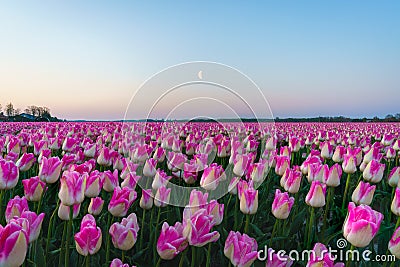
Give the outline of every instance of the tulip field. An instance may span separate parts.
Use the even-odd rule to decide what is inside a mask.
[[[148,122],[87,122],[33,123],[0,123],[0,266],[274,266],[400,266],[400,169],[399,165],[400,123],[264,123]],[[357,259],[342,256],[348,251],[365,256]],[[298,255],[307,250],[311,253],[305,258]]]

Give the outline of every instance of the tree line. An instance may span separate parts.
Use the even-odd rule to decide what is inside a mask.
[[[24,113],[29,114],[36,117],[51,117],[50,109],[46,107],[42,107],[31,105],[24,109]],[[4,108],[4,112],[1,103],[0,105],[0,113],[2,113],[9,117],[15,116],[21,114],[21,110],[18,108],[14,108],[14,106],[10,101]]]

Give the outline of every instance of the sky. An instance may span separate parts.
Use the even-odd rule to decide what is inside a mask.
[[[246,87],[234,89],[240,96],[250,96],[249,105],[278,117],[308,117],[319,116],[382,117],[399,112],[400,84],[400,1],[309,1],[193,1],[1,1],[0,7],[0,102],[3,107],[10,102],[22,110],[28,105],[47,106],[56,117],[70,119],[104,120],[123,119],[127,110],[133,110],[128,116],[143,116],[145,107],[131,103],[130,99],[145,81],[165,68],[181,63],[193,61],[210,61],[228,65],[247,75],[258,85],[269,104],[251,103],[256,98]],[[207,101],[203,98],[196,104],[190,105],[175,115],[184,117],[189,108],[194,115],[203,113]],[[144,96],[148,101],[167,89],[159,84],[157,88],[147,87]],[[159,110],[178,111],[176,101],[163,101]],[[211,109],[209,116],[230,117],[223,109]],[[190,92],[203,89],[181,91],[187,99],[193,99]],[[240,105],[232,108],[240,115],[242,111]],[[213,101],[215,107],[224,99],[223,94],[219,101]],[[166,113],[153,114],[159,117]]]

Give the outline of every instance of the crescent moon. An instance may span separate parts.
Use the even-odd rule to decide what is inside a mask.
[[[201,81],[203,78],[203,71],[202,70],[198,72],[198,77]]]

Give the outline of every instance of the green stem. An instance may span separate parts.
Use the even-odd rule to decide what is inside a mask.
[[[65,221],[63,221],[64,225],[63,233],[62,236],[62,240],[61,244],[64,244],[65,243],[65,239],[67,230],[67,222]],[[62,262],[64,249],[62,245],[60,248],[59,261],[59,266],[62,266]]]
[[[72,228],[73,214],[73,206],[70,206],[69,209],[69,218],[67,232],[65,248],[65,265],[63,266],[70,266],[69,263],[69,256],[70,258],[69,251],[69,244],[71,233]]]
[[[3,200],[4,190],[0,190],[0,222],[3,226],[4,224],[4,219],[3,221],[4,215],[3,204]]]
[[[162,258],[161,260],[161,258],[160,256],[155,266],[158,267],[160,266]]]
[[[51,238],[53,223],[55,215],[58,210],[60,201],[58,199],[56,207],[53,212],[50,218],[50,219],[48,227],[47,236],[46,245],[45,262],[47,262],[47,258],[49,247],[50,240]]]
[[[182,252],[180,260],[179,264],[179,267],[183,267],[185,260],[188,249],[189,248],[185,249],[183,253]]]
[[[90,255],[89,253],[86,257],[86,267],[89,267],[90,265]]]
[[[140,238],[139,248],[142,249],[143,247],[143,240],[144,228],[144,224],[146,212],[146,209],[143,209],[142,219],[142,223],[141,227],[142,226],[140,230],[141,231]]]
[[[345,189],[343,197],[342,209],[343,213],[344,213],[346,202],[347,193],[349,189],[349,186],[351,178],[351,174],[349,173],[348,172],[346,183]]]
[[[346,267],[351,267],[352,263],[352,261],[353,259],[348,258],[346,263]],[[351,251],[355,250],[355,248],[352,244],[349,251]],[[351,255],[353,255],[353,253],[348,254]]]
[[[122,250],[121,255],[121,259],[122,263],[124,263],[125,257],[125,250]]]
[[[158,226],[159,224],[161,211],[161,207],[158,207],[158,213],[156,222],[156,226],[154,235],[153,244],[154,249],[153,250],[153,259],[155,260],[157,256],[157,248],[156,250],[157,244],[156,246],[157,242]]]
[[[194,246],[191,247],[192,252],[191,265],[191,267],[194,267],[195,266],[196,258],[196,251]]]
[[[314,213],[315,215],[314,207],[311,207],[311,211],[308,228],[308,236],[307,247],[306,247],[307,249],[310,248],[311,244],[313,240],[313,232],[312,232],[314,221]]]
[[[234,216],[234,224],[233,228],[236,232],[237,228],[238,220],[237,216],[238,212],[238,204],[239,200],[236,196],[235,201]]]
[[[210,267],[211,257],[211,243],[212,245],[211,241],[208,245],[207,256],[206,263],[206,267]]]
[[[248,214],[247,213],[246,218],[245,224],[244,233],[248,234],[248,231],[250,219],[250,215]]]
[[[323,225],[322,233],[321,235],[323,239],[324,237],[324,236],[326,228],[326,222],[328,214],[330,210],[330,206],[332,199],[332,191],[335,189],[332,187],[328,187],[328,191],[327,200],[326,204],[325,211],[323,219]]]
[[[105,233],[107,235],[106,242],[106,264],[110,263],[109,262],[110,252],[110,235],[107,230]],[[105,229],[109,229],[111,225],[112,220],[112,216],[111,213],[108,213],[108,217],[107,228]]]
[[[276,231],[277,228],[280,221],[279,219],[276,219],[274,224],[273,229],[270,240],[269,245],[269,247],[272,247],[272,241],[275,235]]]
[[[398,217],[397,220],[394,230],[396,230],[400,225],[400,217]]]

